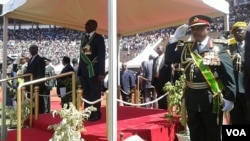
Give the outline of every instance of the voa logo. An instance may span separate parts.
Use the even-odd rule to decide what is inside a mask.
[[[228,136],[246,136],[246,133],[244,129],[226,129],[226,132]]]

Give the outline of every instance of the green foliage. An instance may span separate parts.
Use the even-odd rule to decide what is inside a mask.
[[[163,88],[163,89],[165,92],[169,92],[168,93],[167,97],[168,96],[167,100],[168,104],[168,107],[171,108],[175,106],[176,108],[176,113],[179,114],[181,110],[181,100],[183,96],[183,91],[185,87],[185,77],[183,74],[178,81],[177,79],[175,82],[175,84],[171,83],[172,82],[167,82]]]
[[[14,106],[6,106],[5,113],[6,111],[6,117],[7,115],[10,119],[10,125],[8,126],[12,127],[15,127],[17,124],[17,108]],[[27,98],[21,105],[21,125],[23,126],[24,123],[30,113],[30,102]]]
[[[72,103],[70,101],[69,105],[69,109],[66,103],[64,106],[62,110],[57,110],[53,112],[53,117],[57,114],[62,118],[61,122],[58,124],[48,126],[48,129],[54,129],[55,131],[52,138],[48,141],[83,141],[85,140],[81,138],[81,132],[85,130],[83,125],[83,121],[84,121],[90,117],[92,111],[96,111],[96,108],[92,106],[87,108],[82,111],[78,111]]]

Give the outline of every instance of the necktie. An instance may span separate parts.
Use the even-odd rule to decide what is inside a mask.
[[[197,42],[197,49],[198,53],[200,53],[202,48],[201,47],[201,43],[199,42]]]
[[[30,59],[29,64],[31,64],[35,57],[33,55]]]

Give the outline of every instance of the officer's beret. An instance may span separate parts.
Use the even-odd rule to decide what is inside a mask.
[[[231,30],[231,34],[232,33],[237,29],[240,28],[244,28],[248,25],[247,24],[246,22],[236,22],[233,26]]]
[[[189,25],[190,27],[200,25],[205,25],[210,26],[212,22],[212,19],[209,17],[205,15],[196,15],[192,17],[189,19]]]

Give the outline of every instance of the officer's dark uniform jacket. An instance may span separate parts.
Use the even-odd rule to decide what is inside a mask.
[[[249,102],[250,100],[250,86],[249,88],[250,84],[250,33],[249,29],[246,33],[245,42],[245,58],[244,56],[245,63],[244,67],[245,77],[244,76],[245,80],[245,88],[246,98]]]
[[[244,57],[245,51],[244,46],[239,46],[238,42],[233,44],[229,45],[229,52],[227,52],[231,55],[233,63],[234,73],[236,83],[237,87],[237,92],[240,93],[245,93],[244,82],[244,59],[245,61]]]
[[[198,53],[197,46],[196,42],[185,42],[184,47],[179,50],[175,50],[177,43],[167,45],[166,52],[166,58],[168,62],[181,62],[184,69],[184,73],[186,78],[186,87],[184,93],[186,104],[187,109],[191,110],[204,111],[211,111],[212,107],[212,98],[213,94],[206,80],[200,70],[195,64],[191,56],[190,51]],[[232,63],[231,59],[227,52],[228,46],[227,42],[225,40],[213,39],[209,38],[207,45],[201,50],[200,49],[199,54],[203,57],[205,52],[213,52],[217,50],[219,55],[220,63],[219,65],[209,65],[210,70],[212,71],[214,75],[217,80],[221,80],[224,85],[223,96],[226,100],[234,101],[235,97],[235,79],[234,79]],[[188,46],[192,46],[190,50]]]

